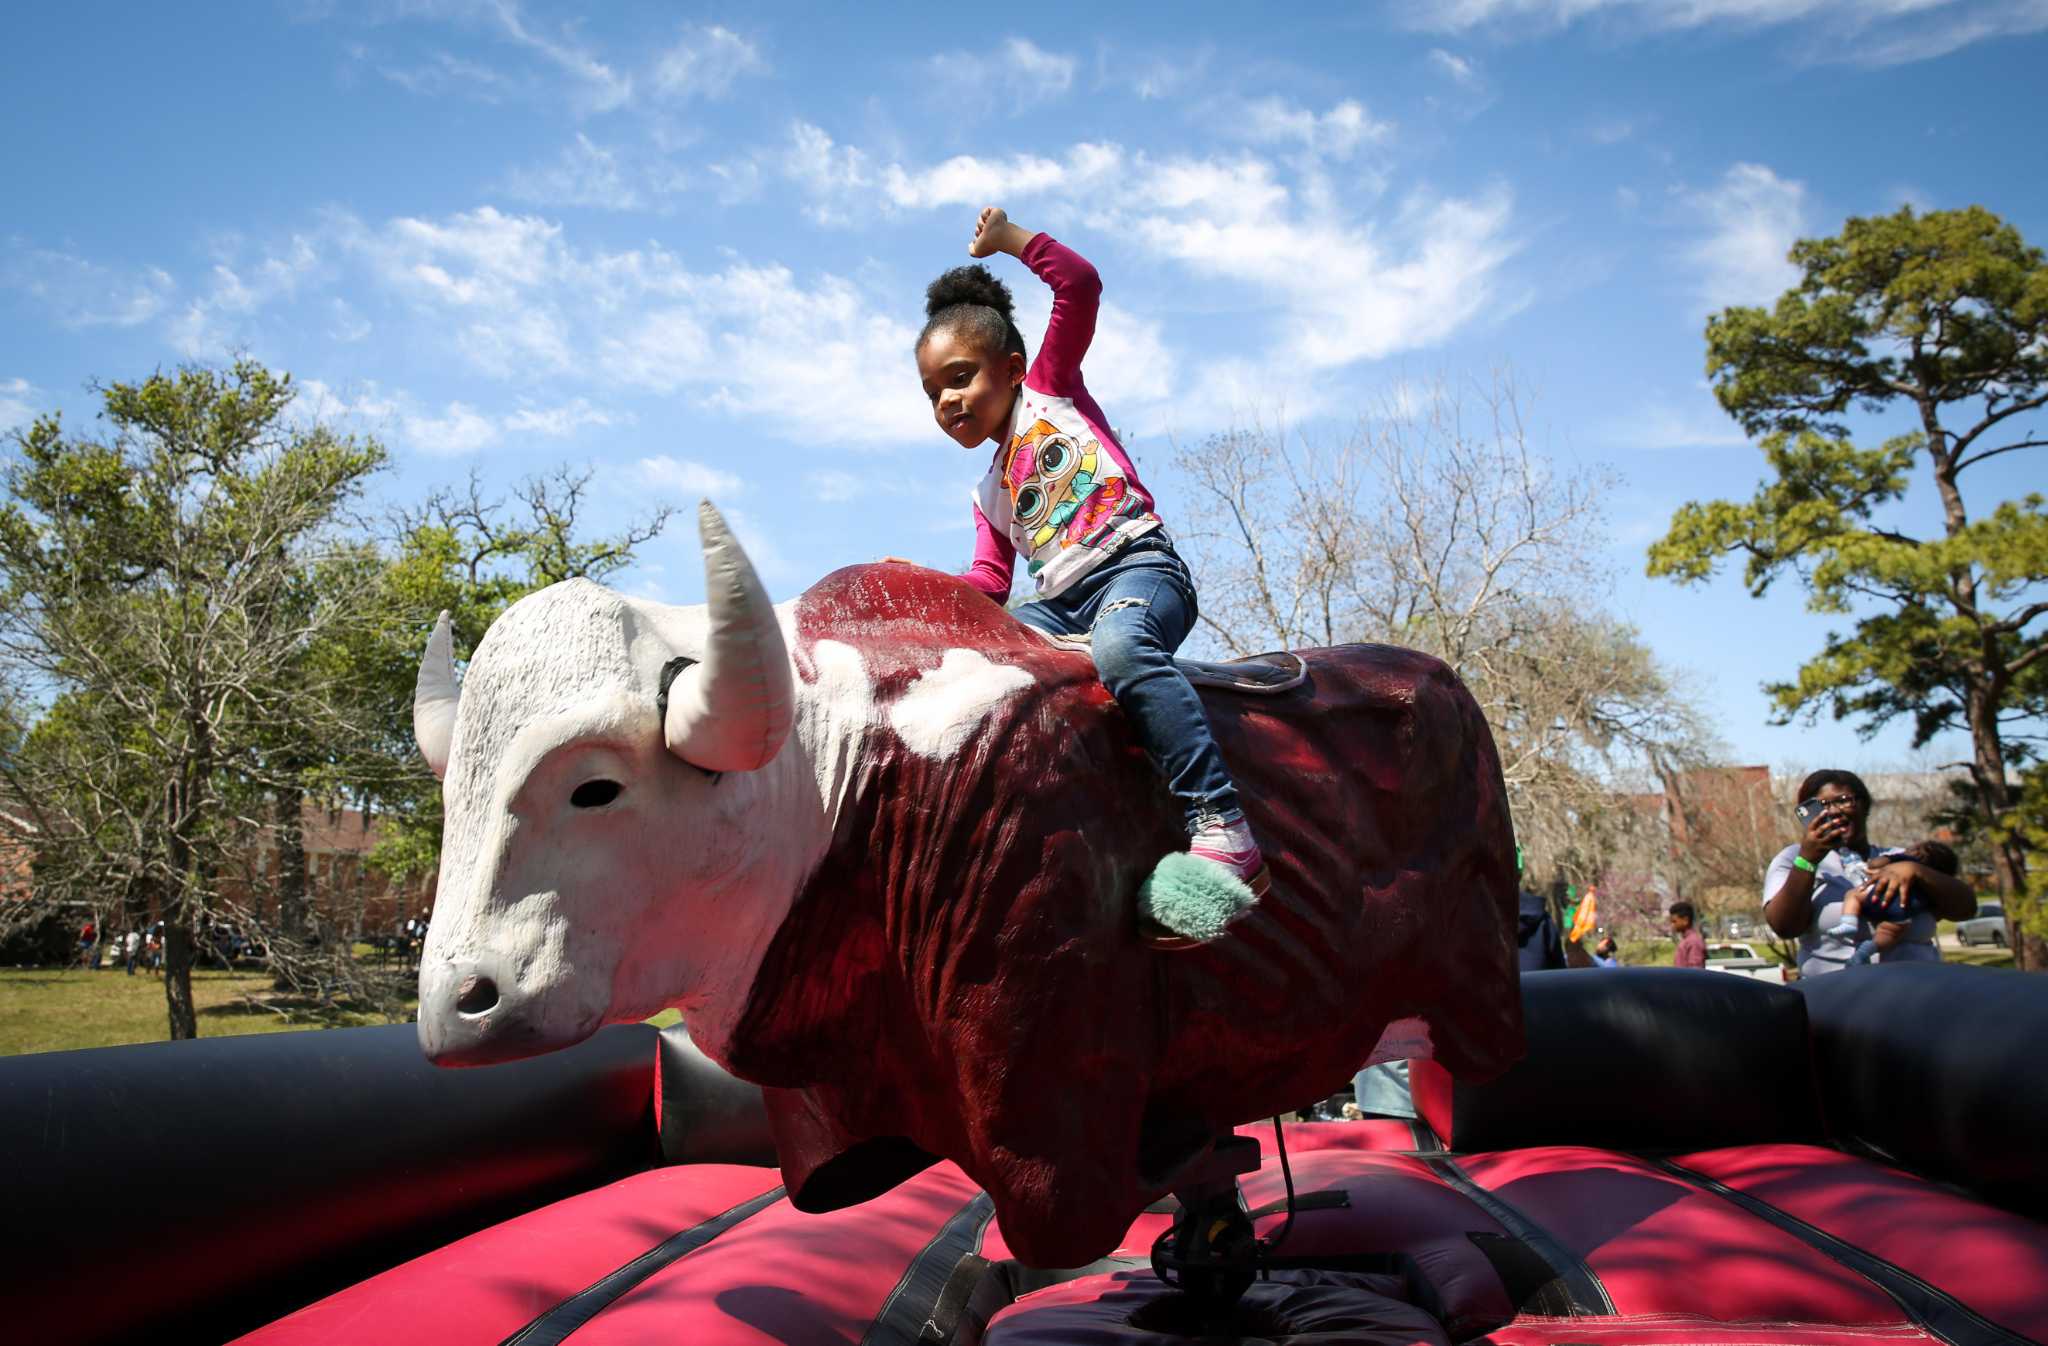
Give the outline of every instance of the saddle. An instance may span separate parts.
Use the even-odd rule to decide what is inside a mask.
[[[1307,665],[1297,654],[1281,651],[1223,661],[1210,661],[1175,657],[1174,664],[1192,684],[1253,695],[1277,695],[1301,686],[1307,679]],[[1034,628],[1029,629],[1055,647],[1083,653],[1092,652],[1089,635],[1054,635]]]

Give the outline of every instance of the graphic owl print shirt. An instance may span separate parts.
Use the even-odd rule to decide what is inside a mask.
[[[1161,526],[1151,499],[1082,379],[1081,363],[1094,334],[1101,284],[1093,265],[1042,232],[1023,250],[1022,259],[1053,291],[1053,306],[1044,339],[1021,387],[1009,431],[975,493],[976,553],[966,579],[1001,603],[1009,598],[1015,557],[1022,554],[1041,598],[1053,598],[1128,542]]]

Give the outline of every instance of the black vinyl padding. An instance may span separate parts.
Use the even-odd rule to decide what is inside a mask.
[[[1774,1141],[1819,1141],[1824,1134],[1811,1071],[1805,1000],[1787,988],[1728,974],[1692,970],[1642,968],[1538,971],[1522,974],[1526,1056],[1488,1084],[1454,1084],[1448,1147],[1456,1152],[1547,1145],[1584,1145],[1635,1151],[1672,1151]]]
[[[2048,978],[1944,964],[1910,963],[1854,969],[1800,982],[1812,1029],[1823,1109],[1837,1138],[1889,1158],[1904,1168],[1968,1187],[1988,1201],[2040,1218],[2048,1213]]]
[[[694,1045],[683,1023],[659,1031],[657,1051],[658,1115],[662,1156],[666,1163],[720,1163],[777,1166],[778,1158],[761,1087],[729,1075]]]
[[[655,1029],[642,1025],[612,1026],[576,1048],[517,1063],[463,1070],[439,1070],[423,1058],[414,1025],[231,1037],[0,1058],[0,1153],[5,1155],[6,1296],[0,1296],[0,1340],[62,1343],[112,1341],[222,1341],[382,1269],[516,1213],[657,1163],[659,1152],[651,1112]]]

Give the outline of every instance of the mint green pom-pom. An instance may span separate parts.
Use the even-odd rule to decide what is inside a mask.
[[[1184,852],[1174,852],[1163,857],[1142,885],[1139,896],[1140,914],[1179,935],[1201,941],[1217,938],[1233,918],[1256,903],[1250,887],[1221,866]]]

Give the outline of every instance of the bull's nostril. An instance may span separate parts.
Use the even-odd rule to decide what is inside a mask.
[[[469,1015],[479,1015],[487,1012],[495,1006],[498,1000],[498,991],[493,981],[488,977],[472,976],[465,979],[459,987],[456,1006],[461,1013]]]

